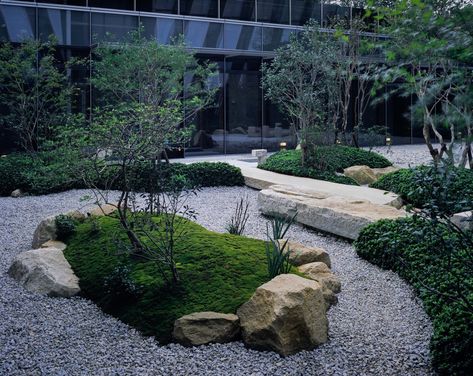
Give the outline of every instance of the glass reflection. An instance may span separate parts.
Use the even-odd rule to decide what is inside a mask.
[[[329,27],[340,21],[344,21],[344,25],[349,25],[350,17],[350,8],[337,5],[333,4],[327,4],[323,6],[323,16],[324,18],[322,27]]]
[[[258,0],[257,3],[257,21],[261,22],[278,23],[282,23],[289,24],[289,0]]]
[[[91,7],[96,7],[114,9],[130,10],[134,10],[134,0],[88,0],[88,6]]]
[[[251,21],[255,21],[255,0],[220,0],[221,18],[242,20]]]
[[[284,28],[263,28],[263,51],[272,51],[288,43],[290,39],[291,34],[295,32],[295,30]]]
[[[136,5],[136,11],[157,12],[164,13],[177,14],[178,10],[178,0],[137,0]]]
[[[214,17],[214,18],[218,17],[218,0],[180,0],[180,13],[184,15],[200,16],[205,17]]]
[[[45,42],[52,33],[57,39],[58,44],[63,45],[88,46],[90,44],[89,35],[89,13],[54,9],[38,9],[38,26],[39,38]]]
[[[320,1],[292,0],[291,17],[293,25],[303,25],[307,23],[311,19],[315,19],[319,24],[321,21],[321,5]]]
[[[186,21],[184,24],[184,31],[185,41],[186,45],[190,47],[201,48],[223,48],[223,24],[218,23],[214,23],[194,21]]]
[[[260,51],[262,47],[262,32],[261,27],[257,27],[237,24],[226,23],[224,27],[224,45],[226,49],[253,50]]]
[[[129,32],[138,28],[138,18],[134,16],[112,14],[92,13],[92,35],[94,41],[109,40],[122,40],[126,38]]]
[[[27,39],[35,38],[35,31],[36,27],[35,24],[36,12],[34,8],[27,8],[15,6],[0,6],[0,39],[4,41],[17,42],[21,42]]]

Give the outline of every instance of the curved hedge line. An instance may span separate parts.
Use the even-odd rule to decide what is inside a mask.
[[[313,149],[308,152],[306,165],[302,167],[302,155],[300,150],[284,150],[271,155],[259,168],[279,173],[296,176],[305,177],[329,181],[337,183],[353,185],[358,185],[354,180],[343,175],[337,175],[337,173],[341,173],[345,168],[356,165],[366,165],[373,168],[390,166],[391,164],[387,159],[373,152],[346,146],[338,146],[321,146]]]
[[[425,166],[425,165],[410,169],[402,169],[385,175],[371,185],[371,187],[393,192],[398,194],[408,203],[416,207],[421,208],[427,203],[431,201],[436,187],[440,187],[445,185],[445,178],[440,170],[432,166]],[[453,168],[448,183],[448,193],[452,201],[468,201],[473,202],[473,171],[461,168]],[[418,181],[421,174],[422,180],[429,182],[429,189],[419,189]],[[465,206],[465,210],[470,209]]]
[[[438,227],[433,231],[432,224],[420,219],[412,218],[395,220],[382,220],[366,227],[361,232],[354,244],[359,256],[382,268],[391,270],[396,272],[414,287],[424,304],[424,308],[432,320],[434,332],[431,341],[431,352],[434,366],[441,375],[467,375],[473,368],[473,313],[467,310],[457,301],[453,301],[434,293],[432,288],[443,294],[450,294],[453,288],[459,288],[471,301],[473,296],[473,277],[468,266],[468,261],[466,255],[463,262],[454,262],[450,267],[456,269],[446,269],[446,265],[451,261],[446,251],[442,248],[446,241],[455,243],[461,241],[457,235],[451,233],[446,226]],[[461,286],[453,286],[448,270],[454,270],[455,275],[465,275]],[[457,249],[464,249],[460,245]]]
[[[42,153],[33,156],[25,154],[13,154],[0,158],[0,196],[9,196],[14,189],[19,189],[30,194],[38,195],[59,192],[71,189],[83,189],[87,187],[81,178],[75,171],[75,167],[79,165],[83,168],[87,161],[79,158],[65,160],[55,155]],[[222,162],[200,162],[191,164],[174,163],[168,164],[163,163],[160,167],[160,176],[166,179],[176,175],[183,175],[191,185],[200,187],[221,186],[237,186],[244,185],[244,179],[239,168]],[[151,163],[142,163],[134,173],[134,182],[136,190],[146,190],[152,182],[150,176],[151,172]],[[104,185],[98,180],[94,182],[99,187]],[[115,185],[114,189],[120,188]]]

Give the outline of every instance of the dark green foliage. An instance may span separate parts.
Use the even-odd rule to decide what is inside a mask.
[[[238,235],[243,235],[247,222],[249,218],[249,212],[248,214],[249,204],[248,199],[241,198],[237,204],[235,211],[231,218],[230,223],[227,224],[226,229],[229,234]]]
[[[80,168],[84,168],[88,161],[77,156],[43,152],[32,154],[12,154],[0,159],[0,196],[7,196],[14,190],[19,188],[25,192],[38,195],[64,191],[66,190],[87,188],[77,171]],[[159,169],[159,176],[153,176],[152,164],[143,162],[136,171],[133,171],[133,179],[134,189],[143,191],[147,189],[158,181],[169,182],[172,176],[182,175],[192,186],[199,187],[244,185],[244,180],[239,168],[220,162],[215,163],[205,162],[189,164],[173,163],[169,164],[161,163]],[[98,178],[94,183],[99,187],[104,186]],[[115,184],[112,188],[117,189],[119,184]]]
[[[355,165],[366,165],[373,168],[390,166],[391,164],[387,159],[373,152],[346,146],[320,146],[308,151],[306,165],[302,167],[301,150],[284,150],[272,155],[262,164],[259,167],[263,169],[284,174],[311,178],[344,184],[357,185],[357,183],[352,179],[342,175],[337,175],[336,172],[343,172],[343,169]]]
[[[64,241],[66,240],[74,234],[75,234],[76,230],[76,223],[73,218],[70,217],[66,215],[60,215],[56,216],[55,221],[57,232],[56,232],[58,240]]]
[[[471,251],[458,233],[453,233],[445,224],[432,222],[419,218],[410,218],[397,220],[383,220],[364,228],[355,244],[358,255],[376,265],[396,272],[413,286],[423,301],[425,310],[432,319],[434,332],[431,342],[431,351],[434,365],[441,375],[468,375],[473,367],[473,311],[458,296],[465,296],[470,305],[473,299],[473,276],[471,272]]]
[[[277,217],[271,218],[269,225],[267,223],[267,229],[266,233],[268,240],[266,244],[266,254],[268,269],[268,274],[271,279],[281,274],[285,274],[289,272],[291,268],[290,259],[290,251],[287,240],[281,242],[280,240],[284,239],[287,232],[295,220],[297,213],[295,213],[291,218]]]
[[[84,295],[96,302],[105,310],[148,335],[154,335],[161,342],[169,342],[174,321],[183,315],[199,311],[214,311],[228,313],[234,313],[239,306],[250,298],[256,288],[268,280],[264,241],[226,234],[220,234],[209,231],[194,223],[188,222],[189,229],[186,237],[175,245],[175,255],[180,277],[180,284],[171,288],[166,285],[155,263],[118,253],[116,245],[118,240],[126,241],[126,235],[121,231],[118,218],[102,217],[97,219],[100,223],[101,232],[93,232],[93,220],[88,220],[77,227],[77,233],[69,240],[65,255],[80,280],[81,289]],[[125,266],[129,269],[129,279],[120,271],[121,284],[138,286],[140,292],[134,296],[133,304],[112,304],[106,285],[110,285],[110,280],[117,278],[117,268]]]
[[[433,166],[421,166],[411,169],[402,169],[398,171],[387,174],[371,185],[370,187],[391,191],[400,195],[405,201],[418,208],[423,208],[425,204],[430,202],[441,189],[444,195],[448,195],[444,201],[449,201],[452,206],[451,212],[466,210],[469,209],[468,202],[473,202],[473,171],[461,168],[452,168],[448,176],[448,180],[445,179],[445,174],[443,169],[438,169]],[[447,185],[449,189],[445,189]]]

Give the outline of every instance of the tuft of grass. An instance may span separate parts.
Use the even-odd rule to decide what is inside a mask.
[[[97,219],[99,226],[93,224],[91,219],[77,226],[76,232],[69,240],[65,255],[79,279],[83,295],[95,302],[107,312],[140,330],[143,334],[155,336],[159,342],[165,343],[170,341],[174,321],[181,316],[199,311],[215,311],[225,313],[234,313],[240,305],[247,301],[259,286],[268,281],[265,247],[264,241],[227,234],[214,233],[190,221],[185,224],[189,227],[188,236],[176,245],[176,256],[181,282],[177,289],[166,286],[156,266],[151,262],[140,259],[132,259],[125,254],[117,252],[117,244],[121,241],[126,242],[117,219],[112,217],[102,217]],[[116,276],[117,270],[129,270],[129,276],[123,276],[128,285],[134,286],[133,290],[140,291],[134,297],[124,300],[114,300],[107,283]]]

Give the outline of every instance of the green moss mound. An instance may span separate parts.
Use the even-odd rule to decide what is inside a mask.
[[[300,150],[284,150],[270,156],[259,168],[279,173],[296,176],[313,178],[343,184],[358,185],[353,179],[337,174],[343,172],[343,169],[355,165],[366,165],[373,168],[390,166],[391,164],[387,159],[373,152],[368,151],[352,147],[338,146],[321,146],[313,149],[308,152],[306,165],[302,167],[302,155]]]
[[[410,169],[402,169],[385,175],[376,182],[370,185],[371,187],[393,192],[398,194],[408,203],[419,208],[423,208],[426,203],[432,201],[433,195],[436,192],[435,187],[441,187],[445,185],[445,179],[442,172],[432,166],[420,166]],[[448,194],[452,202],[456,202],[458,205],[457,211],[470,210],[469,203],[473,202],[473,171],[461,168],[452,168],[448,183]],[[429,185],[430,189],[419,189],[418,185],[419,175],[425,181],[429,181]]]
[[[441,375],[470,375],[473,368],[473,313],[468,311],[460,302],[447,298],[455,289],[459,289],[471,302],[473,297],[473,276],[471,272],[471,251],[468,257],[464,246],[458,244],[461,240],[457,235],[452,233],[444,226],[440,224],[434,229],[432,224],[420,219],[409,218],[396,220],[382,220],[364,228],[354,244],[359,256],[380,267],[395,271],[415,288],[423,302],[425,310],[432,320],[434,332],[431,342],[431,352],[435,368]],[[453,249],[463,250],[465,259],[462,253],[452,261],[448,249],[443,245],[447,243],[453,244]],[[462,277],[462,284],[456,284],[451,277],[452,271]],[[438,291],[442,296],[433,291]]]
[[[153,263],[139,259],[131,259],[117,251],[117,239],[126,240],[121,234],[118,218],[102,217],[95,221],[90,219],[77,226],[75,234],[70,237],[65,255],[79,279],[83,295],[95,302],[107,312],[136,328],[146,335],[154,335],[161,343],[170,341],[174,321],[183,315],[198,311],[214,311],[226,313],[235,313],[238,307],[250,298],[256,288],[269,280],[266,263],[265,242],[258,240],[227,234],[214,233],[192,222],[187,222],[189,234],[176,246],[176,258],[181,280],[179,288],[169,288]],[[129,275],[121,278],[120,273]]]
[[[83,189],[87,188],[77,172],[77,166],[85,167],[89,163],[78,155],[64,155],[59,153],[44,152],[32,154],[12,154],[0,159],[0,196],[9,196],[13,190],[19,189],[30,194],[39,195],[65,191],[71,189]],[[239,168],[222,162],[200,162],[191,164],[174,163],[168,164],[163,163],[160,167],[160,174],[164,180],[169,180],[173,176],[180,175],[186,178],[190,185],[198,187],[225,186],[239,186],[244,185],[244,179]],[[153,182],[150,178],[152,173],[151,164],[143,162],[133,170],[135,190],[148,190]],[[102,187],[103,183],[97,178],[94,184],[98,187]],[[95,176],[92,168],[89,176]],[[113,189],[120,189],[117,184]]]

